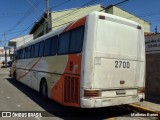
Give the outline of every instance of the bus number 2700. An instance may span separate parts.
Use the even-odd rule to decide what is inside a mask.
[[[124,61],[115,61],[115,68],[130,68],[130,62]]]

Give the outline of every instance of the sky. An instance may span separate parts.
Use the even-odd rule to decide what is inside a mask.
[[[41,17],[45,10],[46,5],[45,0],[0,0],[0,46],[4,46],[4,33],[6,37],[6,41],[8,41],[14,38],[22,36],[28,34],[35,22]],[[160,0],[128,0],[128,1],[116,6],[134,15],[143,19],[151,24],[151,28],[150,31],[152,32],[156,31],[155,30],[156,25],[158,28],[158,32],[160,32],[160,11],[159,7],[160,3]],[[91,5],[97,4],[101,4],[103,6],[107,6],[113,4],[113,5],[122,1],[124,0],[49,0],[49,6],[51,10],[51,11],[55,11],[74,8]],[[8,45],[8,44],[9,43],[5,44]]]

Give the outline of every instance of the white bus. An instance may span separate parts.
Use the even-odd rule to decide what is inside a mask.
[[[60,28],[42,36],[16,49],[17,58],[12,67],[11,72],[12,77],[41,93],[43,97],[52,99],[65,106],[70,106],[86,108],[91,108],[111,106],[133,103],[143,101],[145,96],[144,94],[145,80],[145,58],[144,35],[143,27],[138,23],[116,16],[105,13],[97,12],[92,12],[86,16],[69,24],[65,25]]]

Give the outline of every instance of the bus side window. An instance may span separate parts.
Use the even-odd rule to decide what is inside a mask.
[[[49,38],[45,40],[44,51],[43,55],[44,53],[44,56],[49,56],[50,54],[51,42],[51,38]]]
[[[80,27],[71,31],[70,43],[69,52],[70,53],[80,53],[82,50],[83,41],[84,35],[84,26],[83,26],[81,27]]]
[[[22,53],[21,56],[22,54],[22,59],[25,59],[25,48],[22,49]]]
[[[69,43],[70,35],[70,31],[67,31],[67,32],[60,34],[58,44],[58,54],[61,55],[68,54]]]
[[[41,41],[40,44],[39,53],[39,57],[42,57],[43,56],[44,48],[44,41]]]
[[[39,49],[39,43],[37,43],[35,44],[34,57],[38,57]]]
[[[57,46],[58,40],[58,36],[56,36],[52,38],[51,45],[51,55],[56,55],[57,51]]]
[[[32,45],[31,48],[31,53],[30,58],[33,58],[34,56],[34,45]]]
[[[21,50],[18,50],[18,58],[21,59]]]
[[[31,56],[31,45],[30,47],[29,45],[28,50],[27,58],[30,58]]]
[[[28,58],[28,47],[26,47],[25,50],[25,59]]]
[[[19,50],[17,51],[15,51],[14,56],[15,54],[15,59],[18,60],[19,58]]]
[[[15,60],[18,60],[19,58],[19,50],[17,51],[15,51],[14,56],[15,56]]]

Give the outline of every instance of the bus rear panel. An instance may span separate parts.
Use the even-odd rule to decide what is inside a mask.
[[[145,61],[144,38],[144,34],[142,26],[132,21],[119,17],[103,13],[97,13],[95,14],[90,14],[88,17],[88,24],[86,25],[86,29],[83,49],[81,75],[81,107],[90,108],[97,107],[101,107],[125,104],[138,102],[143,101],[144,97],[144,90],[145,68]]]

